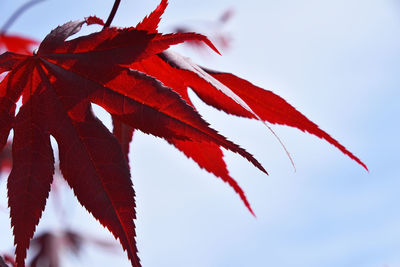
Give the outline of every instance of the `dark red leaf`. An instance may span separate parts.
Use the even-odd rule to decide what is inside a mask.
[[[133,221],[135,217],[134,206],[134,193],[126,160],[117,141],[101,122],[95,118],[85,102],[76,106],[68,112],[58,98],[63,98],[62,91],[58,97],[53,90],[49,96],[49,105],[53,111],[51,119],[50,131],[57,141],[59,145],[60,168],[64,177],[73,190],[81,204],[119,239],[122,245],[127,252],[133,266],[140,266],[136,253],[135,234]]]
[[[24,89],[33,92],[29,99],[21,108],[15,119],[14,127],[13,152],[13,167],[9,177],[7,186],[11,220],[16,246],[16,261],[18,266],[24,266],[24,260],[26,256],[26,251],[45,206],[46,200],[49,193],[54,171],[54,162],[47,122],[46,118],[50,112],[40,96],[40,91],[44,89],[37,71],[33,67],[27,66],[25,71],[31,72],[31,79],[24,85]]]
[[[64,41],[69,37],[75,34],[81,30],[83,24],[85,24],[85,21],[70,21],[70,22],[63,24],[63,25],[56,28],[49,33],[41,43],[39,47],[38,53],[45,53],[56,52],[52,50],[57,50],[57,48],[61,46],[62,48],[64,45]]]

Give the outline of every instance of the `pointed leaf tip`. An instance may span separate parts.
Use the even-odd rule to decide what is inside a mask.
[[[96,16],[90,16],[86,18],[85,17],[85,21],[87,25],[98,25],[103,26],[105,25],[104,21]]]
[[[142,21],[137,24],[135,28],[139,30],[145,30],[149,32],[157,32],[158,30],[158,26],[161,20],[161,16],[162,16],[165,10],[168,5],[168,1],[166,0],[161,0],[160,4],[157,7],[150,15],[145,17]]]
[[[231,89],[236,94],[245,101],[261,120],[276,124],[285,125],[297,128],[302,131],[312,134],[326,141],[337,148],[344,154],[356,162],[368,171],[367,167],[362,161],[336,140],[318,126],[281,97],[270,91],[256,86],[249,82],[230,73],[225,73],[207,69],[204,69],[207,73]],[[250,118],[248,114],[235,108],[230,107],[236,103],[226,103],[227,99],[219,98],[215,98],[213,103],[211,105],[228,113],[236,115]],[[201,95],[205,95],[205,91],[199,91]]]
[[[83,20],[77,21],[71,21],[59,26],[50,32],[45,38],[40,45],[38,50],[38,54],[44,54],[49,51],[50,51],[59,46],[62,46],[65,40],[69,37],[77,33],[81,30],[82,26],[87,21]]]

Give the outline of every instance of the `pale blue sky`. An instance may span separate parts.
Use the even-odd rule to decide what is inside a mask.
[[[227,116],[208,107],[194,99],[200,111],[212,126],[253,153],[270,172],[270,176],[265,176],[242,158],[227,152],[225,157],[231,174],[242,186],[258,218],[252,217],[235,194],[228,186],[204,171],[162,140],[140,134],[135,137],[131,157],[132,172],[137,198],[137,240],[143,267],[169,266],[180,267],[261,266],[347,267],[400,266],[400,193],[399,127],[400,47],[400,3],[395,0],[341,0],[333,1],[301,0],[267,1],[253,0],[241,1],[171,0],[160,29],[167,31],[181,22],[191,23],[201,31],[208,27],[195,22],[202,20],[217,18],[226,8],[234,8],[236,14],[224,29],[233,36],[232,49],[223,52],[223,56],[196,54],[188,47],[176,47],[178,51],[211,68],[232,72],[282,96],[363,160],[370,168],[370,174],[330,145],[317,138],[287,127],[273,126],[294,158],[298,170],[294,172],[284,152],[272,135],[260,123]],[[41,40],[53,27],[68,21],[95,14],[105,19],[114,1],[75,0],[63,1],[48,0],[30,11],[11,28],[12,32],[24,33]],[[67,189],[62,195],[67,206],[68,225],[107,238],[112,237],[84,212]],[[130,266],[124,253],[107,254],[88,248],[79,260],[66,258],[64,266]],[[134,25],[157,5],[159,1],[142,1],[124,0],[113,24],[123,26]],[[0,213],[0,251],[9,250],[12,244],[7,213]],[[38,230],[59,228],[50,201]],[[3,14],[8,14],[25,1],[1,0],[0,7]],[[6,205],[5,184],[3,180],[0,184],[0,204]],[[0,24],[7,18],[3,15]]]

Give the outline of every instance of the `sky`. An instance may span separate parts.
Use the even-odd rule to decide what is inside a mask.
[[[163,266],[186,267],[297,266],[400,267],[400,212],[397,207],[400,200],[399,122],[400,52],[400,3],[395,0],[354,0],[320,1],[314,0],[246,1],[171,0],[159,29],[168,33],[177,25],[185,24],[200,32],[212,34],[212,23],[226,10],[232,7],[235,16],[221,29],[231,37],[231,46],[219,56],[205,50],[200,53],[187,46],[177,46],[172,49],[207,67],[233,73],[281,96],[334,137],[368,165],[369,173],[325,141],[292,128],[273,125],[274,130],[282,140],[294,159],[296,171],[273,135],[259,122],[229,116],[207,106],[191,94],[198,110],[213,127],[252,153],[270,173],[268,177],[237,155],[225,151],[225,157],[230,173],[243,188],[256,214],[256,219],[250,214],[230,187],[200,168],[181,153],[161,139],[142,134],[135,135],[131,148],[130,161],[137,205],[137,240],[140,258],[144,267]],[[77,0],[63,1],[47,0],[31,9],[13,25],[9,32],[24,34],[40,40],[53,28],[67,21],[95,15],[105,19],[113,3],[109,0]],[[49,229],[59,230],[66,226],[88,235],[111,240],[111,236],[79,204],[69,189],[61,191],[61,198],[66,214],[62,221],[56,216],[58,207],[51,195],[37,232]],[[79,258],[64,256],[62,266],[131,266],[120,248],[109,253],[88,244]],[[158,1],[143,1],[123,0],[113,24],[120,26],[134,25],[158,5]],[[12,251],[12,239],[7,211],[0,210],[0,251]],[[3,14],[10,14],[24,1],[1,0],[0,7]],[[7,206],[4,178],[0,183],[0,206]],[[110,126],[110,118],[97,107],[99,116]],[[88,33],[99,28],[87,28],[82,31]],[[8,17],[4,15],[0,19],[0,26]]]

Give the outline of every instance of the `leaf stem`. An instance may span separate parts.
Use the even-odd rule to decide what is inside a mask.
[[[113,19],[118,9],[119,5],[121,1],[122,0],[115,0],[113,7],[105,24],[103,28],[104,29],[110,26]]]
[[[45,0],[31,0],[23,5],[12,14],[11,16],[0,29],[0,34],[2,34],[6,33],[6,32],[19,16],[28,9],[38,3],[43,1]]]

